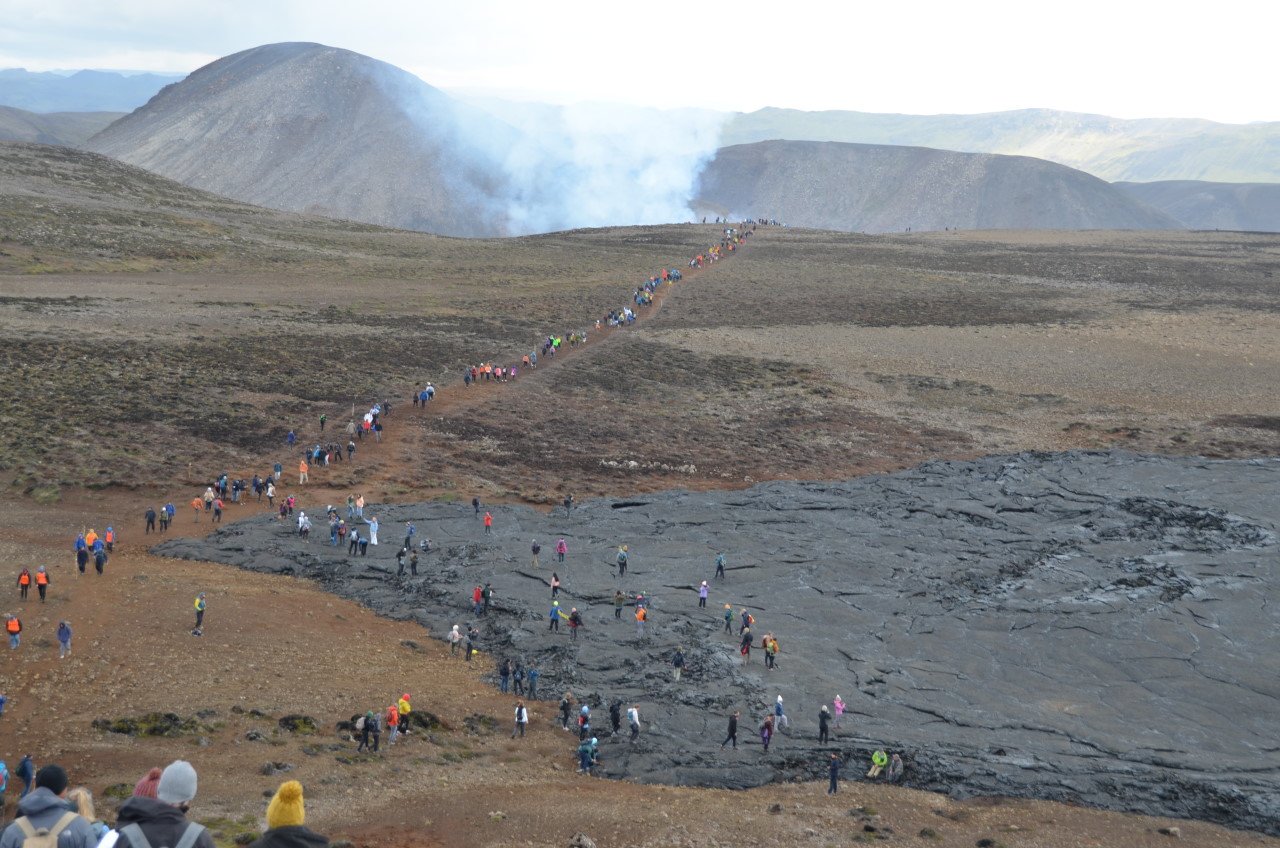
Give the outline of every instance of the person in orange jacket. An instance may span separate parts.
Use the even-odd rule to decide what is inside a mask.
[[[394,744],[399,732],[399,711],[397,705],[393,703],[388,708],[385,715],[385,721],[389,734],[387,745],[390,746]]]
[[[20,600],[26,600],[28,596],[29,587],[31,583],[31,576],[28,568],[23,568],[20,573],[17,580],[17,584],[20,590]]]
[[[195,497],[191,503],[191,505],[194,511],[194,523],[199,523],[200,513],[203,508],[203,502],[200,497]]]

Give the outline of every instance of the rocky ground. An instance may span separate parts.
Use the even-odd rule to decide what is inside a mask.
[[[0,722],[0,748],[10,765],[28,748],[40,762],[59,760],[99,795],[181,755],[202,771],[195,816],[215,825],[224,842],[257,828],[282,763],[306,784],[311,822],[361,845],[562,845],[580,831],[604,845],[831,845],[888,838],[900,844],[1167,845],[1172,826],[1191,845],[1274,844],[1271,838],[1188,820],[1142,818],[1080,806],[986,796],[967,801],[853,780],[833,799],[803,774],[799,740],[778,783],[747,790],[665,787],[575,776],[570,744],[542,707],[525,742],[506,735],[511,702],[490,687],[494,655],[471,669],[453,659],[418,620],[388,620],[309,581],[151,555],[140,517],[149,504],[186,503],[217,473],[248,477],[283,459],[286,430],[314,442],[320,413],[341,424],[355,407],[390,397],[395,407],[382,445],[362,442],[355,462],[316,472],[312,486],[285,485],[311,511],[361,490],[374,504],[522,504],[531,523],[572,490],[587,510],[656,492],[737,490],[768,480],[839,480],[992,453],[1110,447],[1221,458],[1275,456],[1280,445],[1274,237],[1219,233],[954,233],[891,238],[761,229],[740,254],[669,289],[637,327],[606,335],[509,385],[463,389],[455,380],[462,363],[520,355],[541,332],[587,328],[652,272],[682,261],[719,237],[713,225],[598,230],[492,243],[439,239],[264,212],[93,165],[93,161],[6,154],[0,180],[6,235],[0,243],[0,357],[8,380],[0,406],[5,492],[0,549],[11,568],[46,563],[55,577],[48,604],[12,601],[28,631],[0,668],[9,706]],[[334,723],[407,692],[441,723],[382,756],[358,756]],[[110,524],[124,535],[104,577],[75,575],[70,546],[80,528]],[[159,710],[202,723],[176,738],[137,738],[94,729],[93,720],[138,717]],[[434,407],[414,412],[407,392],[427,378],[443,388]],[[210,594],[205,637],[188,636],[194,592]],[[73,657],[59,662],[52,630],[65,617],[76,630]],[[314,716],[322,732],[301,737],[278,728],[281,717]],[[854,751],[878,736],[850,725],[837,733],[836,745]],[[211,526],[181,511],[172,535],[204,536]],[[1217,593],[1227,588],[1191,569],[1174,575]],[[630,758],[606,744],[604,769],[616,774]],[[800,642],[777,627],[786,657],[802,655]],[[750,747],[732,772],[759,773]],[[851,675],[845,695],[881,685]],[[228,520],[258,513],[257,504],[231,508]],[[1087,726],[1067,708],[1044,715]]]

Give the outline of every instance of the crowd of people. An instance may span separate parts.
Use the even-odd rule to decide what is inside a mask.
[[[188,818],[188,812],[198,792],[198,775],[191,762],[175,760],[163,769],[155,767],[135,783],[132,794],[120,807],[113,827],[97,817],[92,793],[85,787],[72,788],[68,772],[59,764],[48,764],[37,770],[29,754],[21,762],[17,775],[25,784],[17,804],[16,817],[0,834],[0,848],[22,848],[36,844],[63,848],[144,848],[170,846],[177,848],[215,848],[214,836],[205,826]],[[267,829],[256,839],[246,840],[249,848],[325,848],[330,840],[306,827],[303,788],[297,781],[286,781],[275,792],[266,809]],[[9,774],[0,761],[0,799]]]

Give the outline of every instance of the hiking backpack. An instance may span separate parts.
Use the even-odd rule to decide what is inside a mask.
[[[140,827],[136,822],[119,829],[120,835],[126,837],[131,848],[153,848]],[[193,848],[201,833],[205,830],[204,826],[194,822],[189,822],[180,839],[174,846],[156,846],[156,848]],[[50,843],[50,848],[56,848],[56,843]],[[25,842],[23,848],[27,848]]]
[[[16,819],[15,823],[23,835],[22,848],[57,848],[59,834],[73,822],[78,816],[76,812],[66,811],[51,828],[47,827],[35,828],[27,816],[22,816]]]

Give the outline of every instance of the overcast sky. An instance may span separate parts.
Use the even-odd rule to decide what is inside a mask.
[[[477,90],[550,102],[611,101],[668,108],[690,106],[749,111],[766,106],[921,114],[985,112],[1040,107],[1129,118],[1196,117],[1231,123],[1280,120],[1280,98],[1272,94],[1272,45],[1280,3],[1227,0],[1204,4],[1123,0],[1042,3],[966,0],[901,2],[848,0],[642,0],[630,4],[577,0],[340,0],[0,0],[0,67],[36,70],[95,68],[188,72],[221,56],[275,41],[312,41],[356,51],[401,67],[439,88]]]

